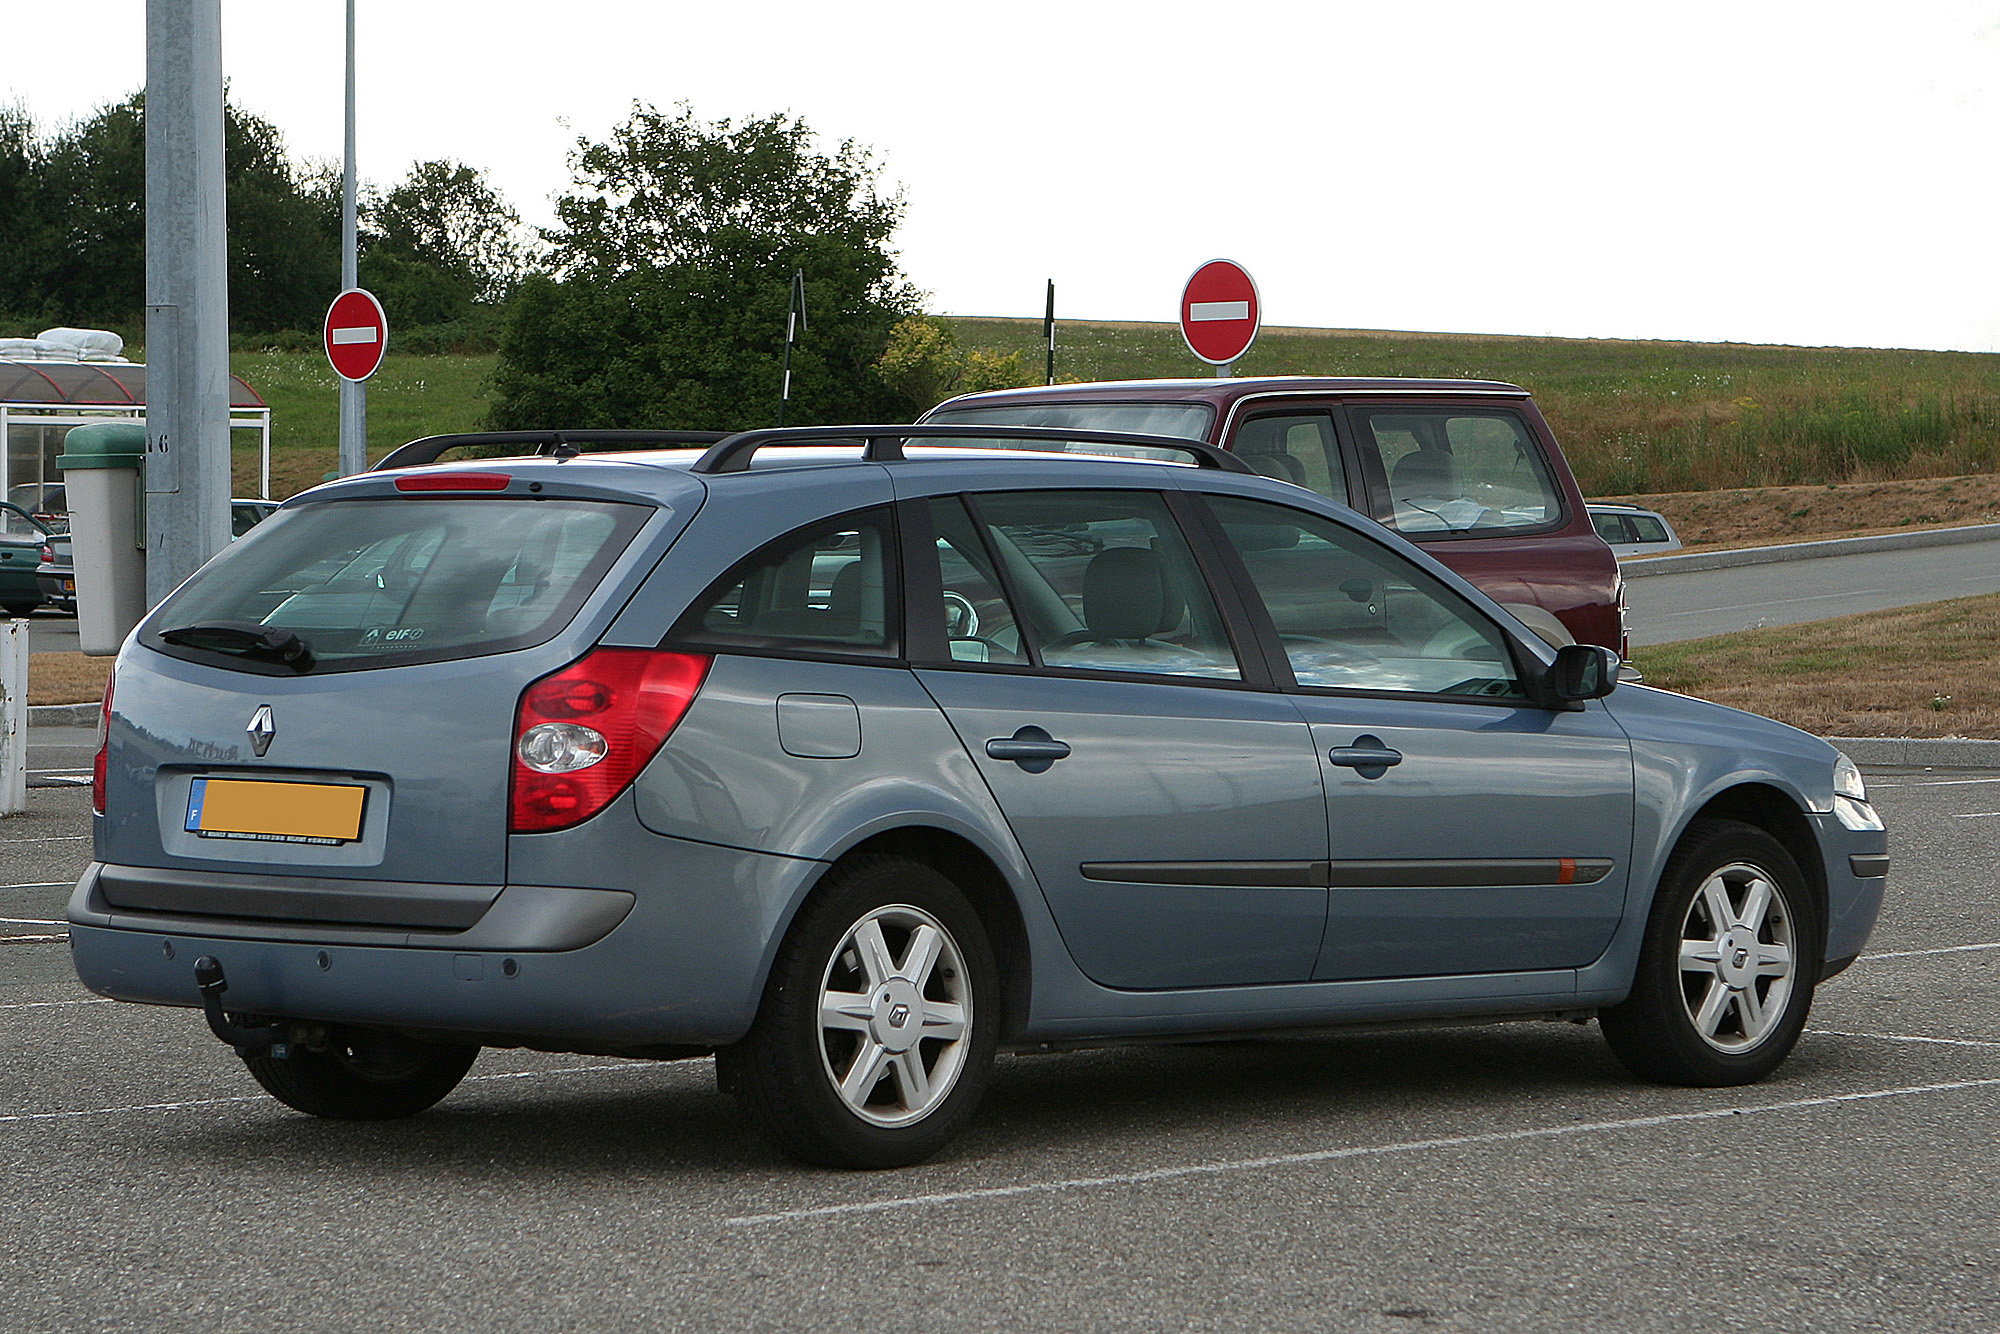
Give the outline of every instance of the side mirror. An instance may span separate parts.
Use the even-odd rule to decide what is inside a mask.
[[[1577,707],[1584,701],[1607,696],[1617,685],[1620,659],[1614,651],[1599,645],[1572,643],[1558,649],[1555,661],[1543,676],[1543,701],[1550,708],[1569,709]]]

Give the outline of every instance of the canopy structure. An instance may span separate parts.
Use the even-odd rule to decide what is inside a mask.
[[[145,418],[145,365],[119,361],[66,361],[36,358],[27,360],[0,359],[0,437],[6,445],[0,452],[0,494],[12,498],[17,487],[33,485],[37,502],[44,488],[60,480],[55,460],[71,427],[100,421]],[[270,408],[241,377],[231,376],[230,429],[258,431],[260,440],[260,496],[270,496]]]

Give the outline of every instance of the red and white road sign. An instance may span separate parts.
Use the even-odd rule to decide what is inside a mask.
[[[1197,357],[1214,365],[1226,365],[1240,358],[1253,343],[1260,325],[1261,312],[1256,286],[1247,271],[1230,260],[1216,259],[1201,265],[1187,281],[1181,301],[1180,324],[1187,345]]]
[[[352,381],[366,381],[379,367],[386,347],[387,335],[386,316],[378,300],[364,288],[344,290],[330,305],[324,325],[324,346],[332,367],[343,378]]]

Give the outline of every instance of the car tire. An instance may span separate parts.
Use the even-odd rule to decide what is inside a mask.
[[[340,1031],[323,1051],[294,1045],[283,1058],[262,1052],[243,1057],[251,1074],[264,1089],[286,1105],[311,1115],[336,1120],[386,1120],[411,1116],[436,1104],[459,1084],[480,1052],[477,1046],[431,1044],[372,1029]]]
[[[44,604],[38,602],[33,603],[24,603],[4,604],[4,609],[9,617],[18,618],[28,618]]]
[[[1600,1014],[1600,1026],[1614,1054],[1634,1075],[1657,1082],[1693,1086],[1734,1086],[1762,1080],[1786,1058],[1804,1029],[1821,963],[1822,936],[1817,905],[1793,857],[1774,837],[1754,826],[1731,820],[1698,820],[1692,824],[1667,864],[1650,916],[1630,998]]]
[[[835,1168],[877,1169],[912,1165],[935,1154],[973,1113],[991,1076],[1000,1013],[997,970],[986,931],[976,911],[952,882],[927,865],[898,857],[873,855],[843,865],[803,908],[778,951],[757,1017],[744,1040],[717,1053],[718,1080],[782,1151],[807,1162]]]

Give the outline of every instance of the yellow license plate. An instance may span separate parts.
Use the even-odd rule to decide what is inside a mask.
[[[208,837],[330,845],[353,841],[359,837],[367,792],[364,786],[197,778],[192,784],[185,828],[201,837]]]

